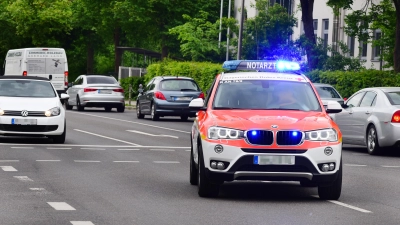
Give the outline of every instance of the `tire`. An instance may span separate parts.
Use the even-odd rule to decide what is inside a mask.
[[[144,118],[144,114],[141,113],[140,107],[140,103],[138,101],[136,105],[136,110],[137,118],[139,119],[143,119]]]
[[[53,143],[59,144],[63,144],[65,143],[66,135],[66,122],[64,125],[64,130],[62,134],[61,135],[57,135],[51,136],[50,137],[53,141]]]
[[[337,200],[340,198],[342,186],[342,162],[341,160],[340,165],[338,172],[339,173],[337,178],[331,185],[327,186],[318,186],[318,192],[320,199],[325,200]]]
[[[187,121],[188,120],[188,116],[181,116],[181,120],[183,121]]]
[[[193,156],[193,150],[192,135],[191,138],[191,147],[190,164],[190,184],[193,185],[197,185],[198,183],[198,169],[196,167]]]
[[[107,112],[111,112],[112,108],[110,107],[105,107],[105,111]]]
[[[83,111],[84,109],[83,105],[82,107],[80,101],[80,100],[78,95],[76,100],[77,104],[77,110],[79,111]]]
[[[316,183],[306,180],[302,181],[300,181],[300,185],[303,187],[317,187],[318,185]]]
[[[212,198],[217,197],[219,193],[219,189],[220,185],[216,184],[214,184],[207,178],[205,174],[205,170],[204,161],[202,153],[201,145],[199,145],[198,148],[199,161],[198,178],[198,195],[201,197]]]
[[[67,98],[65,101],[65,106],[67,110],[72,110],[73,108],[73,106],[69,105],[68,100]]]
[[[152,104],[151,109],[151,118],[154,122],[155,121],[159,120],[159,115],[156,114],[155,104]]]
[[[123,113],[125,110],[125,105],[122,105],[117,107],[117,112]]]
[[[382,150],[380,146],[379,147],[378,137],[375,126],[374,125],[370,125],[367,132],[367,149],[369,154],[372,155],[376,155],[380,154]]]

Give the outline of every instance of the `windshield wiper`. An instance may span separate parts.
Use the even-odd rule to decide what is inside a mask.
[[[198,90],[192,89],[180,89],[180,91],[196,91]]]
[[[298,109],[284,108],[267,108],[264,110],[290,110],[299,111],[303,111],[305,110]]]
[[[214,107],[214,109],[237,109],[244,110],[242,108],[238,108],[228,107]]]

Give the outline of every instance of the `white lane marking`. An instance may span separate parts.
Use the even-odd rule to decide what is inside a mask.
[[[117,139],[101,135],[90,132],[77,129],[73,129],[76,131],[88,134],[95,136],[101,137],[103,138],[112,140],[120,142],[127,144],[138,146],[140,146],[140,145],[133,143]]]
[[[70,221],[72,225],[95,225],[90,221]]]
[[[80,148],[83,150],[105,150],[107,149],[95,148]]]
[[[71,147],[90,147],[109,148],[131,148],[134,146],[130,145],[88,145],[70,144],[62,144],[62,146]],[[183,149],[187,149],[191,147],[186,147],[178,146],[180,147],[168,146],[138,146],[136,147],[145,148],[170,148]],[[0,143],[0,146],[8,146],[13,145],[17,146],[32,145],[30,144],[24,144],[6,143]],[[59,146],[61,145],[47,144],[35,144],[35,146],[47,147],[48,146]]]
[[[176,150],[170,149],[150,149],[150,151],[174,151]]]
[[[0,160],[0,162],[19,162],[19,160]]]
[[[65,202],[46,202],[56,210],[77,210]]]
[[[364,167],[368,165],[353,164],[343,164],[346,166],[360,167]]]
[[[119,119],[108,117],[100,116],[91,114],[75,112],[68,111],[71,113],[80,114],[90,116],[101,118],[103,118],[113,120],[124,122],[136,124],[138,124],[151,127],[163,129],[168,130],[184,133],[186,133],[190,134],[190,132],[186,131],[179,130],[165,127],[157,126],[143,123],[130,121],[128,120]]]
[[[392,166],[386,165],[382,165],[382,167],[389,168],[400,168],[400,166]]]
[[[26,176],[15,176],[13,177],[21,181],[33,181],[33,180]]]
[[[169,137],[178,139],[180,137],[169,135],[157,135],[143,132],[134,130],[128,130],[126,131],[139,134],[148,135],[146,136],[161,137]]]
[[[30,190],[35,191],[47,191],[43,188],[29,188]]]
[[[123,163],[139,163],[139,161],[114,161],[112,162]]]
[[[35,160],[38,162],[58,162],[62,160],[60,160]]]
[[[85,160],[73,160],[76,162],[102,162],[100,161],[86,160]]]
[[[10,148],[19,149],[33,149],[33,147],[12,147]]]
[[[123,151],[138,151],[141,149],[118,149],[116,150]]]
[[[3,171],[13,171],[11,172],[17,171],[14,167],[10,166],[0,166],[1,167]]]
[[[184,151],[190,152],[192,150],[186,150]]]
[[[50,148],[46,148],[48,149],[61,150],[73,149],[71,148],[54,148],[48,147]]]
[[[372,212],[358,207],[343,203],[338,201],[332,200],[325,200],[327,201],[338,205],[352,209],[360,212],[367,213],[372,213]],[[319,196],[313,195],[311,195],[312,197],[319,198]]]
[[[175,161],[152,161],[155,163],[179,163],[181,162]]]

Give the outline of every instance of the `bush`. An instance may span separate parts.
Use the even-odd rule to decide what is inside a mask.
[[[120,81],[120,83],[125,92],[125,99],[128,99],[129,97],[129,84],[133,85],[132,86],[132,91],[131,98],[135,100],[138,95],[139,84],[143,84],[144,86],[144,77],[129,77],[127,78],[122,78]]]
[[[145,76],[145,81],[146,83],[156,76],[162,76],[160,75],[169,76],[183,76],[193,78],[198,84],[203,92],[208,89],[214,80],[215,76],[223,71],[222,64],[211,63],[207,62],[181,62],[169,60],[165,60],[165,61],[158,63],[151,64],[147,69],[147,73]]]

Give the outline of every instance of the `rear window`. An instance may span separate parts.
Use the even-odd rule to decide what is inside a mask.
[[[111,77],[103,77],[99,76],[93,77],[88,76],[87,79],[87,84],[116,84],[118,83],[115,78]]]
[[[161,81],[160,86],[160,90],[167,91],[201,91],[195,81],[191,80],[175,79],[167,79],[169,80],[165,80]]]
[[[387,92],[386,94],[388,98],[392,105],[400,105],[400,92]]]
[[[316,87],[316,89],[317,91],[320,96],[320,98],[340,98],[339,94],[338,94],[334,88],[330,87]]]

